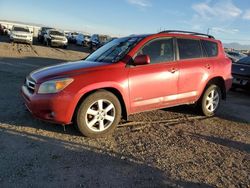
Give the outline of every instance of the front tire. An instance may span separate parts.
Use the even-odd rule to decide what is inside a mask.
[[[76,115],[76,123],[79,130],[84,136],[94,138],[101,137],[109,134],[112,133],[120,121],[121,117],[121,106],[119,101],[115,95],[107,91],[98,91],[88,96],[80,105]]]
[[[203,114],[204,115],[208,117],[214,116],[218,109],[220,105],[222,96],[221,93],[221,89],[216,85],[209,85],[211,86],[207,87],[201,99],[200,104],[201,111]]]

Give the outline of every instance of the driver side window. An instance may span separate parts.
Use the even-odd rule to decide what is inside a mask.
[[[150,58],[151,63],[149,64],[153,64],[167,62],[174,61],[174,56],[173,43],[173,39],[171,38],[164,38],[162,39],[158,39],[151,41],[144,46],[138,51],[136,55],[148,55]]]

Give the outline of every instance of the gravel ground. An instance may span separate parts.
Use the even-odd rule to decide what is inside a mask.
[[[34,119],[26,110],[20,96],[20,88],[25,77],[29,72],[40,67],[57,63],[81,59],[87,55],[88,51],[81,47],[70,46],[67,50],[47,47],[37,44],[31,46],[24,44],[10,44],[7,39],[0,36],[0,113],[0,187],[130,187],[250,187],[250,92],[242,91],[230,92],[227,101],[223,103],[217,117],[209,118],[202,117],[191,107],[185,106],[142,113],[130,116],[128,122],[120,124],[112,136],[100,139],[90,139],[83,137],[71,126],[67,126],[65,132],[61,125],[55,125]]]

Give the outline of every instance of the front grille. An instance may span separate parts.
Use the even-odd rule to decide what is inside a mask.
[[[35,91],[35,82],[31,81],[30,79],[26,78],[25,83],[25,85],[29,91],[29,92],[33,94]]]
[[[17,37],[22,38],[27,38],[27,36],[21,35],[16,35]]]
[[[53,37],[50,39],[60,41],[64,41],[64,38],[58,37]]]

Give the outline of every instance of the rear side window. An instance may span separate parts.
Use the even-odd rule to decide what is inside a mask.
[[[186,59],[201,58],[203,56],[202,53],[201,45],[199,40],[185,39],[177,39],[178,44],[179,54],[180,59]]]
[[[217,43],[209,41],[202,40],[202,43],[204,47],[208,57],[216,57],[218,54],[218,47]]]
[[[141,49],[139,51],[137,54],[138,55],[148,55],[150,58],[151,64],[159,63],[164,62],[174,61],[174,56],[173,43],[173,39],[171,38],[165,38],[161,39],[157,39],[152,41],[148,43]]]

